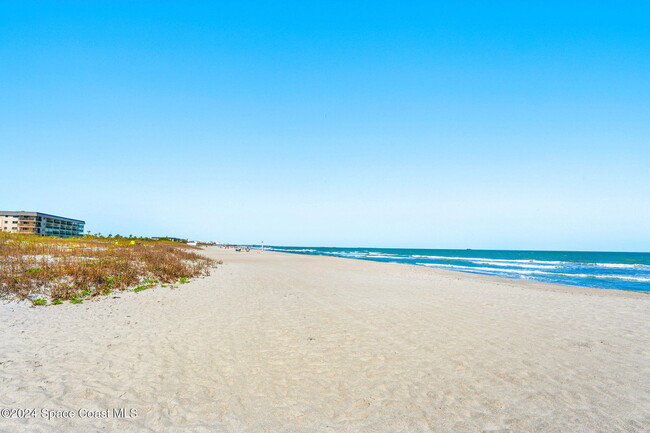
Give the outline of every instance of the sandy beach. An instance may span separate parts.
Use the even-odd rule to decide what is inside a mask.
[[[224,263],[207,276],[174,289],[160,287],[137,293],[125,292],[81,304],[43,307],[12,303],[0,304],[0,408],[35,409],[36,416],[0,418],[0,432],[86,432],[90,431],[195,432],[649,432],[650,423],[650,295],[612,290],[576,288],[466,274],[429,268],[328,257],[208,248],[203,253]],[[73,411],[74,418],[44,419],[46,411]],[[131,416],[117,417],[112,410],[122,408]]]

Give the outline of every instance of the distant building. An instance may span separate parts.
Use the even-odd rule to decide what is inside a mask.
[[[173,237],[169,237],[165,236],[166,237],[153,237],[150,239],[159,240],[166,240],[174,242],[185,243],[189,242],[188,241],[187,239]]]
[[[85,221],[62,217],[36,212],[22,212],[0,211],[0,231],[13,233],[32,234],[44,236],[57,236],[62,237],[83,236]]]

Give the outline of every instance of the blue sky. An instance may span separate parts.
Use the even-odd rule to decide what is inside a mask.
[[[5,181],[0,193],[1,210],[34,210],[85,219],[92,232],[176,236],[236,242],[285,245],[650,251],[650,7],[647,2],[249,2],[20,2],[0,2],[0,172]]]

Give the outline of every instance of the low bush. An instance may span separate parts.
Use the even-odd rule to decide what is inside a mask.
[[[156,241],[139,238],[136,244],[129,239],[92,237],[63,239],[52,237],[0,233],[0,297],[12,296],[22,298],[41,293],[46,294],[53,300],[70,300],[74,303],[80,303],[85,298],[108,294],[115,290],[144,287],[148,288],[160,283],[188,282],[189,278],[207,275],[215,262],[196,253],[193,247],[166,241]]]

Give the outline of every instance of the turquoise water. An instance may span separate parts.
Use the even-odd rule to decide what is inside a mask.
[[[265,249],[282,252],[334,256],[383,262],[393,262],[459,271],[464,272],[577,286],[650,292],[650,253],[546,251],[465,250],[415,249],[341,248],[309,247],[288,247],[272,246]]]

